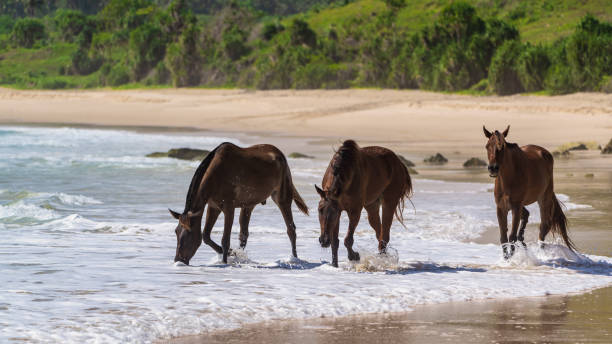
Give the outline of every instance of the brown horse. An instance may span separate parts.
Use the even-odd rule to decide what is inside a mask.
[[[560,234],[568,248],[574,250],[575,248],[567,233],[567,220],[555,195],[553,185],[553,157],[546,149],[535,145],[528,145],[521,147],[514,143],[509,143],[505,140],[509,131],[509,125],[504,132],[495,131],[491,133],[483,125],[483,131],[488,140],[486,146],[489,162],[488,169],[490,176],[495,178],[494,196],[497,207],[497,214],[500,230],[500,241],[502,245],[504,256],[507,259],[513,255],[517,239],[524,247],[524,230],[528,221],[529,213],[525,206],[537,201],[540,209],[541,219],[539,234],[539,239],[542,243],[550,230],[553,234]],[[507,219],[509,211],[512,211],[512,228],[509,239],[507,235]]]
[[[244,248],[247,244],[249,219],[254,208],[258,203],[265,204],[266,198],[271,197],[279,208],[287,227],[287,233],[291,242],[293,256],[297,258],[296,245],[296,233],[291,210],[292,200],[304,214],[308,214],[308,208],[294,187],[288,163],[282,152],[274,146],[265,144],[242,148],[230,143],[223,143],[208,154],[197,169],[193,177],[187,194],[185,207],[182,214],[170,210],[171,215],[180,222],[175,230],[177,239],[175,262],[179,261],[188,264],[203,241],[218,253],[223,255],[223,262],[227,264],[227,257],[230,251],[230,236],[234,218],[234,208],[241,208],[239,221],[240,225],[240,247]],[[222,211],[225,219],[222,246],[217,245],[210,237],[213,226]],[[200,231],[203,209],[208,205],[203,234]]]
[[[318,209],[321,232],[319,240],[322,247],[332,246],[332,265],[338,267],[337,253],[339,244],[339,221],[341,212],[346,211],[349,218],[349,224],[344,243],[348,251],[348,259],[357,261],[361,258],[358,253],[353,251],[353,235],[364,207],[368,214],[368,220],[375,232],[379,243],[379,251],[383,254],[389,241],[390,231],[394,213],[399,221],[403,224],[402,212],[405,198],[410,196],[412,192],[412,183],[408,170],[395,154],[391,150],[376,146],[360,148],[354,140],[347,140],[340,147],[330,162],[322,181],[322,189],[314,185],[321,198]],[[379,213],[382,204],[382,225]]]

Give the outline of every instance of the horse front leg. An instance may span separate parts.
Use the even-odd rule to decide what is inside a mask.
[[[218,209],[209,205],[207,209],[206,219],[203,232],[203,242],[215,250],[219,255],[223,252],[222,248],[211,239],[211,232],[216,221],[221,211]]]
[[[519,229],[517,240],[521,243],[523,247],[526,247],[526,244],[524,242],[524,233],[526,226],[527,225],[530,213],[528,211],[525,207],[523,207],[521,213],[521,223]]]
[[[357,210],[353,210],[348,213],[349,221],[349,225],[347,233],[344,242],[345,247],[347,248],[348,254],[348,259],[351,261],[359,261],[360,257],[358,252],[353,251],[352,247],[354,242],[354,232],[359,221],[361,212],[361,209]]]
[[[338,258],[339,238],[338,240],[339,232],[339,220],[337,220],[335,225],[332,229],[331,237],[332,259],[332,266],[337,267],[338,267]]]
[[[500,233],[500,241],[505,259],[509,259],[511,256],[511,250],[507,244],[508,240],[507,234],[508,228],[507,220],[508,210],[501,208],[498,205],[497,210],[497,216],[499,225]]]
[[[521,221],[522,216],[521,212],[523,207],[519,203],[519,205],[511,205],[512,217],[512,225],[510,234],[509,238],[510,246],[509,248],[511,257],[513,255],[516,247],[518,229]]]
[[[224,208],[224,230],[222,239],[223,259],[223,263],[227,264],[227,259],[230,249],[230,243],[231,231],[233,223],[235,209],[234,209],[233,205],[226,205]]]

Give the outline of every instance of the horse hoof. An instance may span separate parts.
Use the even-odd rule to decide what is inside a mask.
[[[354,252],[351,256],[349,253],[349,260],[354,261],[358,261],[360,260],[360,256],[358,252]]]

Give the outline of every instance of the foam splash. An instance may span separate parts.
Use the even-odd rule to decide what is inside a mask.
[[[529,244],[525,247],[517,245],[513,256],[509,259],[502,259],[499,264],[506,267],[536,267],[543,266],[553,267],[584,266],[586,267],[598,264],[583,254],[571,250],[562,244],[538,241],[538,242]]]
[[[359,272],[372,272],[393,270],[397,270],[399,267],[399,254],[397,250],[388,245],[385,253],[376,253],[363,250],[360,252],[360,261],[352,263],[350,269]]]

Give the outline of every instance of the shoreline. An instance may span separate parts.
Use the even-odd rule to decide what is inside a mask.
[[[239,138],[245,138],[245,142],[264,138],[271,143],[280,145],[287,154],[292,150],[313,154],[319,159],[324,159],[331,154],[333,146],[339,145],[341,137],[352,130],[337,125],[348,122],[347,116],[356,114],[355,125],[359,127],[353,130],[353,136],[365,145],[374,143],[388,146],[416,162],[419,177],[455,181],[491,181],[482,172],[461,169],[460,164],[467,157],[473,155],[484,157],[484,139],[479,121],[485,119],[496,125],[508,120],[513,118],[517,111],[510,111],[500,118],[489,119],[496,111],[485,111],[476,116],[465,118],[460,114],[447,114],[444,128],[438,124],[439,117],[430,118],[436,107],[431,104],[424,114],[395,112],[390,116],[406,123],[406,116],[415,118],[418,125],[412,131],[422,131],[436,140],[427,139],[420,143],[415,143],[411,140],[402,140],[406,137],[396,130],[389,133],[383,132],[385,125],[378,127],[374,126],[372,120],[361,120],[365,117],[375,116],[372,111],[398,106],[393,104],[366,110],[365,114],[352,108],[337,114],[315,116],[315,123],[321,122],[332,128],[340,128],[335,134],[331,128],[317,133],[309,121],[286,115],[280,116],[287,122],[279,124],[278,119],[266,130],[262,130],[262,123],[268,117],[256,115],[245,120],[235,120],[234,115],[224,119],[215,118],[221,113],[229,109],[200,116],[193,113],[194,108],[190,108],[189,113],[185,118],[194,121],[201,118],[212,119],[212,125],[203,128],[176,125],[151,126],[144,122],[136,123],[143,118],[139,115],[127,120],[136,124],[125,124],[116,117],[110,118],[107,124],[93,123],[101,119],[95,116],[86,118],[78,117],[75,111],[84,111],[82,104],[72,108],[68,105],[69,114],[66,121],[52,122],[63,109],[60,105],[50,117],[45,117],[45,106],[35,96],[33,100],[25,102],[32,107],[22,118],[21,122],[7,120],[6,110],[7,106],[5,102],[0,102],[0,122],[8,125],[63,126],[106,129],[122,129],[149,132],[206,132],[221,136],[225,134],[235,135]],[[606,189],[612,180],[612,169],[604,163],[611,157],[594,156],[593,152],[578,152],[573,159],[561,160],[556,164],[556,188],[582,201],[594,202],[596,197],[588,191]],[[604,144],[609,140],[609,134],[612,127],[612,96],[608,96],[601,100],[608,104],[604,108],[610,111],[593,114],[583,113],[577,114],[561,113],[553,111],[535,115],[535,123],[548,122],[547,116],[558,118],[569,116],[568,124],[563,121],[552,123],[550,131],[540,130],[542,134],[541,140],[552,150],[558,145],[569,141],[594,140]],[[443,309],[456,308],[455,314],[462,316],[469,315],[475,305],[487,304],[483,307],[496,307],[501,304],[511,304],[520,300],[484,299],[457,303],[422,305],[414,307],[413,311],[399,314],[361,315],[333,318],[337,323],[336,327],[320,330],[325,338],[334,338],[338,328],[369,328],[374,333],[385,336],[389,329],[383,326],[367,324],[382,322],[371,318],[385,319],[390,317],[392,323],[403,323],[402,317],[409,317],[417,313],[416,309],[422,310],[426,314],[438,307]],[[299,324],[306,322],[306,332],[314,330],[320,332],[314,326],[325,326],[316,323],[326,320],[311,319],[305,320],[292,319],[282,323],[275,321],[271,323],[247,324],[236,330],[208,333],[195,336],[158,340],[162,342],[195,343],[200,342],[240,342],[240,338],[246,339],[252,331],[264,335],[268,332],[276,333],[276,341],[281,344],[284,333],[300,334]],[[594,224],[595,219],[589,218],[578,221],[578,229],[604,226],[612,220],[612,214],[606,214],[605,209],[612,204],[612,200],[605,200],[605,192],[597,197],[596,209],[605,211]],[[516,124],[512,123],[511,135],[515,134],[519,143],[528,143],[527,139],[538,134],[538,130],[529,130],[520,132],[532,122],[519,117]],[[448,165],[441,167],[425,166],[422,162],[422,157],[433,154],[439,150],[451,160]],[[612,285],[591,292],[587,291],[574,296],[558,295],[543,298],[560,298],[589,295],[594,293],[604,293],[605,302],[612,300]],[[573,122],[577,129],[569,139],[563,138],[559,139],[560,133],[571,132]],[[140,101],[128,100],[126,109],[139,108]],[[447,324],[451,332],[466,327],[462,322],[452,325]],[[468,98],[470,108],[476,106],[477,97],[462,96]],[[453,133],[453,128],[475,127],[466,132]],[[367,96],[376,95],[387,91],[366,90]],[[585,173],[595,171],[595,178],[588,179],[582,177]],[[159,124],[170,124],[168,118],[164,117],[159,120]],[[278,326],[286,331],[281,333],[269,329]],[[427,333],[427,326],[421,324],[420,334]],[[242,108],[249,108],[249,100],[243,100]],[[498,97],[497,102],[510,102],[507,98]],[[433,95],[443,97],[435,101],[450,101],[444,98],[448,95]],[[417,323],[432,322],[431,320],[415,319]],[[227,333],[238,338],[234,341],[229,340]],[[609,251],[607,242],[603,241],[603,249]],[[425,130],[432,127],[440,128],[434,132]],[[592,302],[595,298],[587,296],[586,302]],[[526,302],[525,307],[529,310],[535,309]],[[468,333],[464,333],[462,339],[471,338]],[[527,232],[533,235],[534,228],[528,228]],[[129,118],[129,113],[125,109],[123,115]],[[0,89],[0,99],[4,99],[2,89]],[[526,300],[539,299],[543,297],[526,298]],[[330,343],[344,343],[332,339]],[[103,116],[104,112],[99,112],[96,116]],[[594,135],[586,135],[591,131],[595,131]],[[18,104],[21,100],[10,100]],[[487,237],[486,242],[495,241]],[[87,99],[77,101],[87,103]]]
[[[511,124],[509,140],[521,144],[536,143],[552,150],[563,143],[589,140],[604,145],[609,141],[612,127],[612,95],[596,93],[578,93],[569,95],[548,97],[520,95],[503,97],[458,95],[416,91],[358,89],[354,90],[281,90],[275,91],[180,89],[143,90],[23,91],[0,88],[0,123],[13,124],[34,123],[84,125],[189,128],[227,132],[242,132],[266,135],[308,138],[333,142],[350,137],[366,144],[377,142],[407,151],[426,151],[458,149],[474,154],[482,151],[484,144],[482,124],[491,129],[503,129]]]
[[[612,336],[612,331],[605,328],[612,306],[608,304],[602,306],[600,302],[612,299],[612,287],[608,286],[575,294],[503,299],[487,299],[413,306],[413,310],[401,313],[367,314],[339,317],[279,320],[248,324],[233,330],[225,330],[180,337],[160,339],[156,343],[191,344],[204,343],[215,344],[264,342],[273,344],[290,342],[303,344],[323,341],[333,344],[386,341],[393,342],[428,343],[455,343],[460,342],[481,343],[542,341],[547,342],[576,342],[607,343]]]

